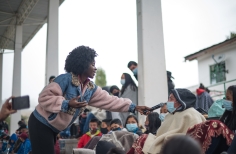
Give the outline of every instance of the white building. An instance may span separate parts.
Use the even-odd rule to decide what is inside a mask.
[[[199,83],[202,83],[211,90],[211,96],[216,99],[217,98],[222,97],[224,94],[226,89],[231,85],[236,85],[236,38],[232,38],[211,46],[207,48],[201,50],[195,53],[189,55],[185,57],[185,61],[190,60],[188,61],[196,60],[198,61]],[[190,90],[195,92],[196,88],[200,85],[196,85],[196,86],[189,87]]]

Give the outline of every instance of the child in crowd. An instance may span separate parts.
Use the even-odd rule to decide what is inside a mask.
[[[146,140],[147,137],[149,133],[151,133],[155,135],[157,131],[161,125],[161,120],[159,118],[159,114],[155,112],[153,112],[149,114],[146,118],[145,124],[146,130],[140,137],[139,135],[139,138],[133,143],[132,147],[127,154],[138,154],[142,153],[142,149]]]
[[[140,128],[139,127],[138,119],[133,115],[129,115],[126,120],[125,125],[126,129],[130,132],[132,132],[140,136],[141,135],[143,134]]]
[[[102,119],[101,130],[102,135],[103,134],[107,134],[110,130],[111,127],[110,126],[111,119],[104,119],[103,121]]]
[[[161,118],[160,120],[159,115],[157,112],[153,112],[149,114],[146,118],[145,125],[146,129],[145,134],[147,134],[151,133],[155,135],[158,129],[161,125]]]
[[[88,132],[82,136],[78,143],[78,148],[83,148],[89,141],[89,140],[95,136],[100,136],[103,134],[99,131],[101,130],[98,130],[98,125],[99,121],[96,119],[91,119],[89,125],[90,131]]]
[[[127,131],[127,129],[125,128],[123,128],[122,123],[120,119],[113,119],[110,123],[110,130],[113,131],[118,131],[122,130],[123,131]]]

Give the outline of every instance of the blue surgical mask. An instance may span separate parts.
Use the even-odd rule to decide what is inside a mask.
[[[126,124],[126,127],[129,132],[133,132],[137,130],[138,126],[137,127],[137,123],[133,123],[135,124]]]
[[[159,119],[162,121],[164,121],[165,117],[166,114],[164,113],[160,113],[159,115]]]
[[[167,110],[171,113],[173,113],[176,109],[174,106],[174,102],[167,102]]]
[[[231,111],[233,110],[232,103],[232,101],[224,100],[223,101],[223,106],[226,110]]]
[[[137,66],[134,70],[133,68],[133,71],[132,71],[134,75],[137,75],[138,73],[138,69]]]
[[[120,83],[123,85],[125,84],[125,79],[121,79]]]

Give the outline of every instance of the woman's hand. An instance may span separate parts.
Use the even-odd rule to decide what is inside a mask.
[[[79,96],[76,98],[72,98],[69,102],[69,106],[75,108],[81,108],[86,106],[87,104],[87,102],[86,101],[80,102],[76,101],[81,97]]]
[[[150,108],[146,106],[136,106],[135,110],[139,112],[142,116],[144,114],[147,115],[151,112],[149,111],[150,109]],[[143,112],[146,111],[145,113]]]

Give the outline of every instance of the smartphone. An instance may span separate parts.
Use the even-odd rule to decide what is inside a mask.
[[[28,96],[24,96],[16,97],[12,98],[12,108],[13,110],[17,110],[26,109],[30,107],[30,105],[29,96],[27,95]]]

